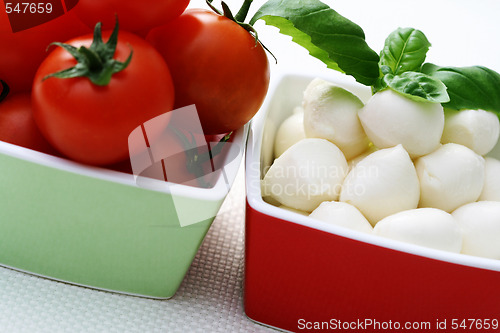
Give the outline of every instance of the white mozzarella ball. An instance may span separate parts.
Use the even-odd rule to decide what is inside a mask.
[[[459,111],[445,110],[445,123],[441,143],[455,143],[463,145],[471,149],[480,155],[484,155],[491,151],[496,144],[498,140],[500,132],[500,123],[498,117],[494,113],[482,110],[465,110]]]
[[[460,206],[470,202],[476,201],[480,196],[484,183],[485,165],[484,158],[465,146],[449,143],[442,146],[437,150],[416,160],[415,164],[420,183],[420,189],[421,195],[419,207],[431,207],[441,209],[447,212],[451,212]]]
[[[332,201],[328,201],[320,204],[309,216],[316,219],[335,225],[359,231],[367,233],[371,233],[373,229],[371,225],[368,221],[357,208],[347,203]]]
[[[345,180],[342,189],[340,200],[351,204],[358,208],[368,220],[373,225],[385,217],[401,211],[410,209],[417,208],[420,195],[418,179],[414,166],[408,154],[401,145],[395,147],[379,150],[369,155],[362,160],[350,171]]]
[[[387,148],[402,144],[412,158],[428,154],[439,147],[444,125],[444,114],[443,107],[438,103],[433,103],[422,101],[416,101],[402,95],[390,89],[388,89],[375,93],[367,103],[359,112],[359,117],[363,127],[370,140],[379,148]]]
[[[302,215],[307,216],[310,214],[307,212],[292,208],[282,205],[279,206],[279,207],[285,210]]]
[[[324,139],[306,138],[296,143],[275,160],[265,175],[262,184],[263,196],[270,196],[285,206],[304,211],[311,212],[323,201],[338,200],[341,186],[347,172],[347,161],[339,148],[332,143]]]
[[[500,161],[494,158],[490,157],[485,157],[485,172],[484,185],[480,196],[478,200],[481,201],[500,201]]]
[[[369,141],[365,134],[358,117],[358,111],[364,106],[359,98],[343,88],[318,78],[312,81],[305,90],[303,99],[304,117],[304,128],[307,137],[321,138],[329,140],[338,146],[342,151],[347,159],[357,156],[368,148]]]
[[[458,253],[462,250],[462,232],[459,225],[452,215],[439,209],[431,208],[420,208],[400,212],[385,218],[378,222],[374,229],[373,233],[380,236],[431,248]]]
[[[261,191],[263,200],[267,203],[274,206],[278,207],[282,206],[281,203],[272,197],[267,193],[265,193],[264,183],[265,182],[261,181]]]
[[[281,154],[294,144],[301,140],[305,138],[304,123],[304,114],[302,109],[295,111],[291,116],[284,120],[282,124],[279,127],[276,136],[274,144],[274,154],[275,158],[279,157]]]
[[[464,235],[462,253],[477,256],[495,259],[500,259],[500,202],[492,201],[479,201],[462,206],[452,213],[455,218],[461,227]]]
[[[349,171],[353,168],[361,161],[366,157],[379,149],[374,146],[375,145],[371,145],[366,151],[352,159],[348,160],[348,165]]]

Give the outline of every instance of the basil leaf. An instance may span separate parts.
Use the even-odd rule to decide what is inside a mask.
[[[400,75],[387,74],[383,78],[386,85],[395,91],[405,95],[412,99],[421,101],[424,100],[435,103],[445,103],[449,101],[449,97],[446,90],[446,86],[440,81],[422,73],[418,72],[405,72]]]
[[[385,65],[381,65],[380,68],[380,73],[381,75],[375,82],[372,86],[372,92],[373,94],[379,91],[383,90],[387,88],[387,84],[384,79],[385,74],[386,75],[393,74],[392,70],[389,66]]]
[[[383,90],[387,88],[387,84],[385,80],[385,76],[381,76],[383,77],[378,78],[372,87],[372,92],[373,94],[379,91]],[[392,75],[393,77],[393,74],[385,74],[388,75]]]
[[[424,34],[420,31],[413,28],[398,28],[387,37],[385,44],[380,56],[380,66],[387,66],[392,70],[392,74],[398,75],[408,71],[419,71],[420,68],[425,60],[427,52],[431,45]]]
[[[264,20],[267,25],[271,25],[280,29],[280,33],[291,36],[293,41],[308,50],[310,54],[325,63],[327,67],[353,76],[358,82],[370,86],[375,83],[380,74],[378,65],[379,55],[367,45],[363,31],[359,26],[342,16],[325,4],[317,0],[270,0],[261,7],[250,21],[252,25],[259,19]]]
[[[456,110],[471,109],[480,109],[494,112],[500,115],[500,74],[488,68],[482,66],[460,67],[442,67],[427,63],[422,66],[422,72],[442,81],[447,87],[450,98],[450,102],[445,104],[445,107]]]

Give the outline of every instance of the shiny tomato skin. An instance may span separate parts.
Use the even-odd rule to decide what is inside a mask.
[[[265,51],[252,35],[232,20],[203,9],[188,9],[181,16],[167,24],[151,30],[146,39],[160,51],[170,68],[176,89],[176,108],[195,104],[199,114],[203,129],[206,134],[214,134],[225,133],[239,128],[249,121],[262,105],[268,89],[270,72],[268,60]]]
[[[7,96],[0,104],[0,140],[6,142],[49,154],[57,154],[55,150],[45,139],[40,132],[33,118],[31,102],[31,97],[29,93],[19,93]]]
[[[164,0],[142,1],[120,0],[80,0],[75,9],[75,11],[79,18],[90,27],[94,27],[97,22],[102,22],[103,29],[113,29],[115,22],[115,15],[119,18],[120,29],[138,33],[147,33],[151,28],[162,25],[180,16],[189,4],[189,0]]]
[[[14,33],[11,30],[6,12],[0,10],[0,43],[1,47],[0,58],[0,78],[9,84],[12,93],[19,92],[29,92],[32,86],[35,74],[40,64],[47,55],[47,48],[51,42],[63,42],[71,38],[93,32],[89,28],[80,21],[72,11],[44,24],[25,30]]]
[[[124,62],[133,48],[132,60],[126,69],[113,75],[108,85],[99,87],[85,77],[62,79],[53,77],[43,80],[46,75],[74,66],[76,62],[74,58],[62,48],[58,47],[54,49],[41,65],[35,77],[32,93],[32,100],[35,120],[46,139],[64,155],[76,161],[94,165],[104,165],[116,163],[128,158],[128,136],[137,127],[147,120],[172,110],[174,94],[173,86],[169,70],[164,60],[154,48],[143,39],[131,33],[121,31],[118,36],[118,42],[114,58]],[[91,46],[92,35],[87,35],[66,42],[77,47],[81,45]],[[103,33],[103,40],[107,41],[110,31]]]

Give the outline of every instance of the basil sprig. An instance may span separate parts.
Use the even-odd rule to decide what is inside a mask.
[[[435,103],[445,103],[449,101],[449,96],[447,93],[447,87],[441,81],[419,72],[408,71],[398,75],[388,74],[383,77],[384,83],[390,88],[395,91],[408,96],[410,98],[416,100],[424,100]]]
[[[424,34],[420,31],[412,28],[399,28],[390,34],[387,38],[380,56],[380,66],[386,66],[390,68],[392,74],[397,75],[410,71],[418,71],[424,62],[428,50],[431,45]]]
[[[443,104],[447,108],[456,110],[471,109],[480,109],[490,111],[500,115],[500,74],[488,68],[482,66],[460,67],[442,67],[429,63],[425,63],[422,68],[422,72],[432,77],[441,81],[447,86],[450,99],[449,103]]]
[[[431,45],[424,33],[413,28],[398,28],[388,36],[381,52],[379,65],[381,75],[371,90],[374,92],[389,88],[412,99],[437,103],[445,103],[449,101],[449,96],[445,85],[440,80],[420,72],[421,67],[425,60],[428,50]]]
[[[378,62],[379,58],[378,54],[367,45],[363,31],[359,26],[342,16],[325,4],[317,0],[268,0],[256,13],[250,21],[252,25],[259,19],[264,20],[267,25],[271,25],[280,29],[280,33],[291,36],[293,41],[307,49],[311,55],[325,63],[328,68],[343,72],[354,77],[358,82],[369,86],[374,84],[379,76]]]
[[[494,112],[500,116],[500,74],[488,68],[482,66],[460,67],[442,67],[429,63],[424,63],[430,44],[423,33],[412,28],[399,28],[386,39],[384,48],[381,53],[380,60],[381,76],[373,88],[374,91],[390,88],[411,98],[425,100],[431,102],[440,103],[447,108],[455,110],[471,109],[475,110],[479,109]]]
[[[455,110],[468,109],[481,109],[495,112],[500,115],[500,74],[490,69],[481,66],[465,67],[441,67],[425,63],[426,56],[431,44],[422,31],[412,28],[398,28],[387,37],[383,48],[379,55],[367,45],[363,30],[357,25],[344,17],[319,0],[268,0],[256,13],[249,23],[252,25],[261,18],[267,24],[279,28],[281,33],[292,37],[293,41],[307,49],[311,55],[322,61],[330,68],[352,76],[359,82],[372,88],[373,93],[386,89],[390,89],[416,100],[438,103]]]

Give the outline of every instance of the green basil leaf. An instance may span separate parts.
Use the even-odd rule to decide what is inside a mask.
[[[421,101],[424,100],[435,103],[445,103],[449,101],[449,97],[446,90],[446,86],[440,81],[425,74],[418,72],[405,72],[399,75],[388,74],[384,76],[383,80],[387,86],[395,91],[405,95],[412,99]]]
[[[259,19],[264,20],[266,24],[279,28],[281,33],[292,37],[293,41],[308,50],[310,54],[325,63],[327,67],[351,75],[359,82],[369,86],[373,85],[379,76],[379,69],[378,65],[379,55],[367,45],[363,31],[359,26],[342,16],[325,4],[317,0],[270,0],[261,7],[250,21],[252,25]]]
[[[418,71],[424,62],[428,50],[431,45],[424,34],[420,31],[413,28],[398,28],[387,37],[385,44],[380,56],[380,66],[387,66],[391,69],[393,74],[398,75],[408,71]]]
[[[422,72],[423,72],[443,82],[447,87],[450,101],[443,106],[455,110],[472,109],[481,109],[494,112],[500,115],[500,74],[488,68],[482,66],[460,67],[442,67],[427,63],[422,66]]]
[[[388,87],[385,78],[385,76],[381,76],[383,77],[378,78],[372,87],[372,92],[373,94],[377,92],[385,89]],[[391,75],[393,76],[393,74],[387,74],[385,74],[390,76]]]

